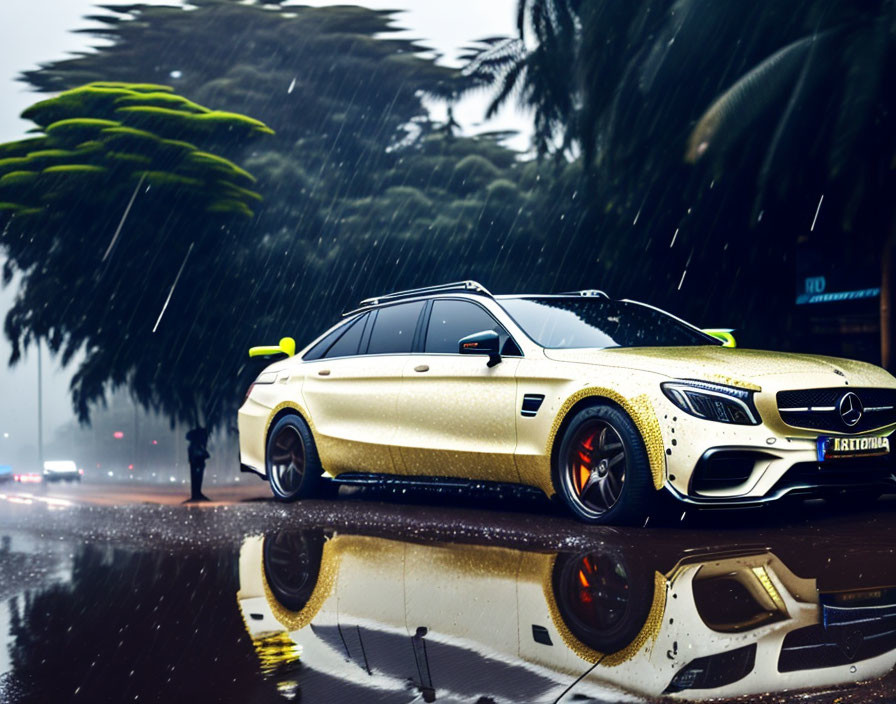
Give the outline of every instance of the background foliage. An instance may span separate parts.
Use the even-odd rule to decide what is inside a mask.
[[[256,179],[230,172],[233,202],[224,213],[173,205],[207,191],[172,190],[164,207],[140,195],[119,240],[142,243],[140,251],[115,253],[108,269],[148,261],[155,267],[128,294],[110,290],[73,315],[70,306],[95,284],[67,253],[64,266],[51,266],[54,237],[43,239],[9,266],[46,268],[45,282],[7,318],[7,334],[22,345],[40,335],[67,355],[86,341],[89,329],[116,330],[104,340],[105,360],[147,355],[157,369],[138,377],[96,366],[77,377],[73,394],[83,416],[105,385],[125,385],[173,418],[217,424],[227,420],[256,369],[243,364],[245,348],[290,334],[303,344],[362,297],[400,288],[474,277],[496,292],[594,288],[660,305],[699,324],[736,327],[745,345],[803,349],[792,309],[797,242],[807,235],[821,194],[826,208],[812,235],[837,245],[845,234],[864,245],[833,248],[838,266],[864,266],[893,230],[893,108],[885,80],[892,68],[893,4],[884,0],[802,0],[798,7],[689,0],[610,1],[519,0],[518,37],[490,38],[471,48],[464,72],[440,66],[420,44],[395,37],[394,13],[344,6],[318,8],[196,0],[193,9],[139,5],[106,9],[90,34],[111,41],[109,46],[25,73],[24,79],[39,91],[63,91],[94,82],[131,82],[172,87],[187,114],[198,104],[256,119],[275,132],[258,140],[225,133],[202,150],[225,156]],[[425,100],[454,101],[467,90],[492,90],[497,104],[518,99],[533,111],[535,159],[505,149],[498,134],[470,138],[430,119]],[[106,248],[133,190],[134,165],[127,180],[87,172],[107,201],[75,228],[74,205],[61,216],[73,232],[61,238],[95,254]],[[157,349],[146,347],[153,322],[194,234],[209,246],[192,252],[165,319],[178,334]],[[207,389],[207,397],[189,402],[166,395],[171,388]],[[149,88],[156,113],[173,93]],[[109,323],[105,304],[136,313]],[[24,195],[5,216],[38,206]],[[36,315],[60,294],[66,293],[57,311]],[[128,232],[137,222],[155,237]]]

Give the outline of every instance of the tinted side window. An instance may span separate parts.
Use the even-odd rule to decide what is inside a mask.
[[[503,350],[509,335],[499,323],[481,307],[473,303],[456,300],[436,300],[433,304],[424,349],[428,353],[458,353],[458,340],[472,334],[488,330],[497,331],[500,337],[500,346]]]
[[[344,334],[352,323],[349,322],[340,326],[327,335],[310,349],[302,358],[306,361],[316,360],[322,358],[327,351],[333,344],[337,340]]]
[[[365,322],[369,314],[359,317],[330,348],[326,352],[323,356],[326,358],[330,358],[354,355],[358,354],[359,345],[364,329]]]
[[[412,349],[413,341],[419,316],[424,306],[424,301],[394,305],[379,309],[374,324],[367,352],[369,354],[410,353]]]

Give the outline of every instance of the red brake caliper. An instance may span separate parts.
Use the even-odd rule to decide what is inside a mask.
[[[580,449],[578,452],[578,457],[580,461],[575,477],[577,492],[581,493],[590,475],[591,458],[590,454],[593,448],[593,443],[596,433],[592,433],[586,440],[580,443]]]

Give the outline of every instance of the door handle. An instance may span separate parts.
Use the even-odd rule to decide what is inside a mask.
[[[424,364],[415,367],[414,370],[416,372],[425,372],[429,371],[429,366]]]
[[[329,369],[323,369],[317,373],[321,376],[329,376],[331,372],[330,371]]]

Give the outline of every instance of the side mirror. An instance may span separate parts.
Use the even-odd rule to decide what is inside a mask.
[[[703,329],[702,332],[722,341],[724,347],[734,348],[737,347],[736,341],[733,335],[733,329]]]
[[[487,363],[487,367],[493,367],[502,361],[499,349],[500,339],[498,333],[493,330],[486,330],[465,337],[459,340],[458,345],[460,354],[465,354],[488,355],[489,359]]]
[[[280,354],[284,354],[288,357],[294,356],[296,351],[296,344],[294,339],[290,337],[284,337],[279,342],[278,346],[261,346],[249,348],[249,357],[270,356]]]

